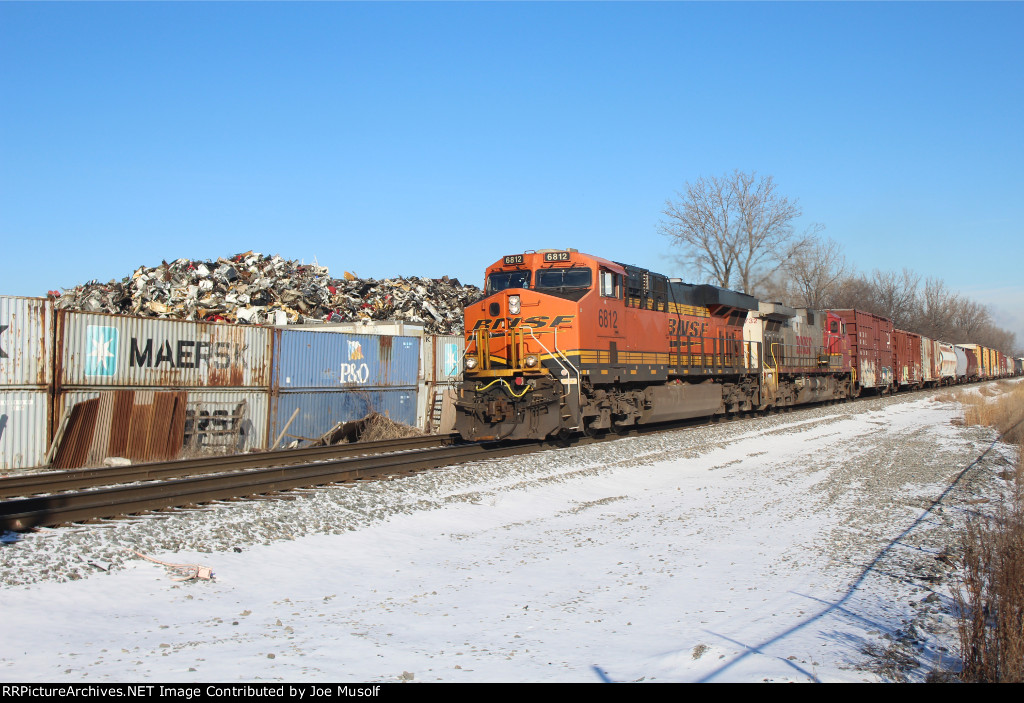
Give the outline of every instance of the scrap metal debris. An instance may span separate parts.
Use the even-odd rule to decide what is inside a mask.
[[[58,309],[134,315],[160,318],[274,325],[371,320],[395,320],[423,324],[427,334],[460,334],[463,328],[462,309],[482,296],[479,288],[445,276],[440,279],[413,277],[378,280],[362,279],[347,271],[341,279],[331,278],[328,268],[250,251],[214,261],[177,260],[152,268],[140,267],[129,277],[104,283],[94,280],[59,293],[50,292]]]
[[[214,580],[214,575],[211,567],[204,566],[196,564],[177,564],[165,562],[155,559],[135,550],[129,550],[138,556],[149,561],[165,566],[170,572],[179,576],[171,580],[178,581],[201,580]]]

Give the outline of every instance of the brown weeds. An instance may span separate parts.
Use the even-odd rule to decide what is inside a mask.
[[[999,383],[998,391],[991,386],[981,395],[961,394],[965,424],[990,426],[998,430],[1003,442],[1018,444],[1020,448],[1016,470],[1005,477],[1011,482],[1008,499],[1001,502],[994,515],[973,517],[968,522],[961,536],[962,578],[953,592],[958,611],[958,624],[962,661],[961,679],[970,682],[1024,682],[1024,385]]]
[[[982,388],[980,394],[961,393],[958,399],[963,407],[965,424],[991,426],[1000,432],[1002,442],[1019,445],[1024,442],[1024,383],[1014,382],[1000,382]]]
[[[1024,464],[1019,459],[1010,500],[1001,505],[994,516],[970,519],[961,537],[963,576],[953,595],[958,609],[958,629],[961,647],[962,664],[961,679],[970,682],[1024,682]]]
[[[357,441],[362,442],[376,441],[422,435],[422,431],[416,428],[396,422],[381,414],[374,412],[364,419],[364,427]]]

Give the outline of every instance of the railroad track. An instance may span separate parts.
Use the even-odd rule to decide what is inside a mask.
[[[622,435],[608,434],[596,437],[576,436],[568,442],[554,440],[505,444],[492,442],[457,444],[457,435],[425,436],[390,441],[218,457],[213,459],[173,461],[124,467],[41,473],[0,479],[0,496],[46,494],[0,502],[0,530],[25,531],[40,527],[122,516],[175,507],[188,507],[214,501],[270,494],[293,489],[405,475],[449,465],[522,454],[547,449],[609,441],[625,436],[677,429],[726,420],[738,420],[755,413],[745,413],[736,417],[701,418],[632,428]],[[786,412],[814,407],[818,404],[777,409]],[[110,485],[130,481],[129,485]],[[899,395],[917,395],[909,391]]]
[[[0,478],[0,498],[19,497],[142,481],[164,480],[206,474],[308,463],[327,460],[430,448],[454,444],[459,439],[457,434],[426,435],[383,441],[270,451],[252,454],[242,454],[148,463],[125,466],[54,471],[4,477]]]
[[[213,501],[276,493],[292,489],[407,474],[457,463],[514,455],[536,450],[537,444],[499,446],[480,444],[464,444],[354,457],[325,459],[309,463],[208,474],[9,500],[0,503],[0,530],[25,531],[39,527],[128,515],[167,508],[192,506]]]

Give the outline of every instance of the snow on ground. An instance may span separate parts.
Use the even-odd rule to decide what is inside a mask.
[[[959,406],[919,395],[911,399],[876,399],[465,466],[399,480],[308,491],[291,500],[237,502],[205,509],[35,533],[0,549],[4,581],[0,609],[8,636],[0,642],[0,679],[7,681],[398,681],[747,681],[839,681],[920,680],[928,669],[948,662],[956,647],[943,549],[956,548],[954,529],[979,496],[997,496],[1015,450],[995,442],[992,431],[953,424]],[[216,580],[175,583],[160,565],[133,558],[131,547],[166,561],[212,566]]]

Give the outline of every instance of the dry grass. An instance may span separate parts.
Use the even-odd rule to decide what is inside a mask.
[[[1024,682],[1024,384],[1000,382],[983,388],[979,394],[960,394],[959,400],[964,407],[964,424],[991,426],[1000,432],[1001,440],[1021,447],[1015,472],[1010,476],[1011,490],[1008,499],[1000,504],[994,516],[970,518],[961,538],[963,576],[954,593],[958,611],[958,626],[962,659],[961,680],[972,682]]]
[[[957,399],[962,405],[964,410],[964,421],[966,425],[980,425],[993,427],[999,431],[1003,442],[1020,445],[1024,442],[1024,384],[1017,382],[1000,382],[980,388],[979,394],[960,393]]]
[[[374,412],[363,419],[364,426],[358,440],[360,442],[376,441],[416,436],[424,434],[421,430],[392,420],[384,415]]]
[[[958,624],[962,661],[961,679],[970,682],[1024,682],[1024,461],[1019,459],[1010,500],[999,508],[994,517],[971,519],[961,537],[963,577],[953,594],[959,610]]]

